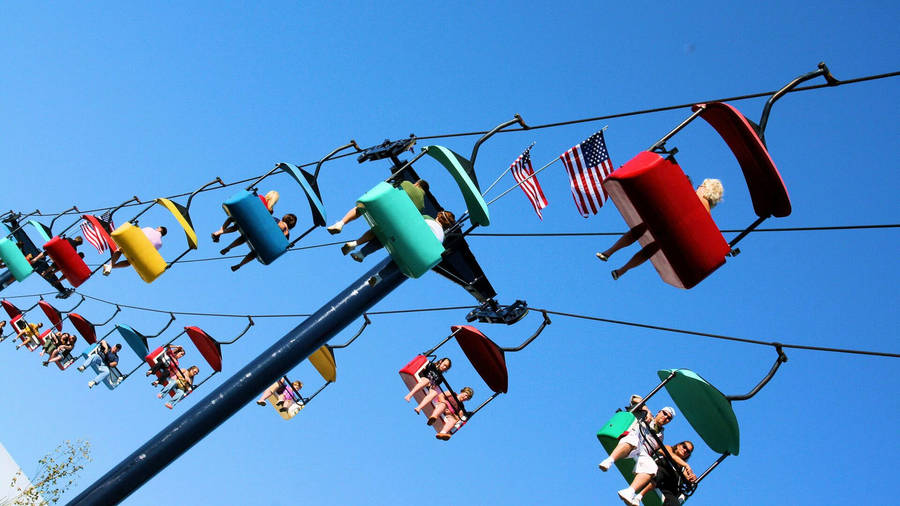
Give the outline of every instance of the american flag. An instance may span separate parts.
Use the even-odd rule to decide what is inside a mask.
[[[613,170],[605,142],[602,130],[559,156],[565,165],[570,181],[572,194],[576,206],[583,217],[588,217],[589,213],[596,214],[607,198],[607,194],[601,183]]]
[[[84,238],[97,249],[100,254],[104,253],[108,246],[103,234],[97,230],[93,223],[89,221],[85,221],[81,223],[81,228]],[[109,228],[105,231],[109,233],[114,227],[111,216],[111,212],[108,210],[97,219],[103,224],[107,224]]]
[[[530,152],[531,146],[511,164],[510,169],[517,183],[522,189],[529,200],[538,216],[542,221],[542,215],[541,210],[547,206],[548,202],[539,184],[534,172],[530,156]]]

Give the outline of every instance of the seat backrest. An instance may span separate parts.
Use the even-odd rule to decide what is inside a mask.
[[[385,182],[381,182],[357,200],[364,211],[364,215],[373,232],[403,273],[412,278],[418,278],[440,262],[444,247],[435,236],[416,207],[404,191],[396,188]]]
[[[692,106],[694,111],[704,107],[701,117],[707,121],[720,135],[727,144],[737,160],[743,172],[751,197],[755,213],[760,217],[784,217],[791,214],[791,202],[785,185],[766,147],[763,143],[753,125],[735,108],[728,104],[717,102]]]
[[[603,184],[629,228],[645,227],[646,231],[638,239],[642,247],[654,241],[660,250],[650,258],[662,279],[667,283],[680,288],[692,288],[723,264],[730,248],[709,213],[700,201],[686,175],[676,163],[652,152],[643,151],[611,174]]]
[[[258,196],[246,190],[242,190],[224,202],[223,207],[225,211],[235,222],[251,250],[255,252],[259,261],[267,266],[286,251],[288,242],[270,213]]]
[[[111,236],[131,265],[143,280],[148,283],[152,283],[157,278],[166,270],[166,262],[141,229],[127,221],[112,232]]]

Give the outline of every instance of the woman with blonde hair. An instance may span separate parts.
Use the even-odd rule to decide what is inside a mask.
[[[724,190],[720,180],[707,178],[694,190],[701,203],[708,212],[722,201]],[[601,261],[607,261],[611,255],[617,251],[634,243],[646,232],[646,225],[642,223],[626,232],[606,251],[595,253]],[[612,276],[615,281],[631,269],[645,262],[659,251],[659,245],[655,242],[651,242],[638,251],[626,264],[619,268],[611,271]]]

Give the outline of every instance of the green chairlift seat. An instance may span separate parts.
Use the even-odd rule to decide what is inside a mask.
[[[619,439],[632,425],[636,419],[634,415],[627,411],[621,411],[614,414],[607,424],[597,432],[597,438],[608,454],[612,452],[618,443]],[[631,459],[621,459],[614,464],[629,484],[634,478],[634,472],[635,462]],[[651,493],[644,497],[642,501],[645,506],[662,506],[661,498],[655,493]]]
[[[374,234],[390,254],[393,260],[405,275],[412,278],[418,278],[438,264],[444,251],[443,245],[435,236],[406,192],[385,182],[381,182],[358,199],[358,204]]]

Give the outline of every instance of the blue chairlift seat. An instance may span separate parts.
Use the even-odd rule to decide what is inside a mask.
[[[284,253],[288,246],[288,241],[266,207],[256,194],[242,190],[224,202],[223,207],[227,215],[231,217],[235,222],[251,250],[256,253],[258,259],[262,264],[268,265]]]

